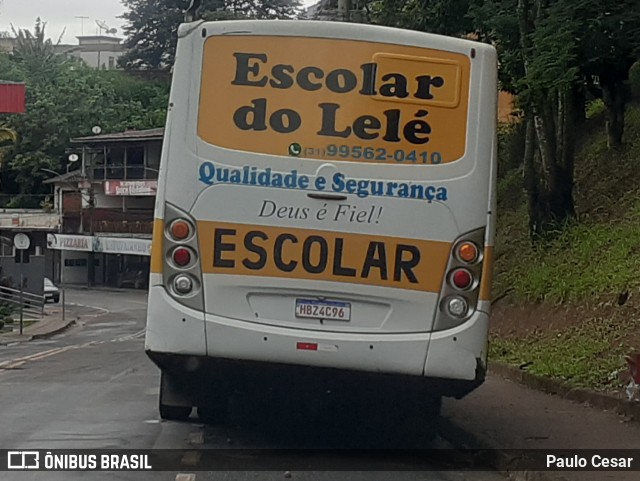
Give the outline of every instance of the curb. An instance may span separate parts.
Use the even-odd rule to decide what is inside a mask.
[[[76,324],[76,319],[71,319],[73,320],[68,321],[63,325],[51,331],[39,334],[32,335],[30,340],[43,339],[60,333],[64,331],[70,327]]]
[[[512,381],[522,384],[530,388],[541,391],[548,394],[556,395],[568,400],[580,403],[587,403],[592,406],[602,410],[613,411],[629,417],[635,421],[640,421],[640,403],[634,403],[609,395],[572,386],[564,382],[539,376],[510,365],[495,362],[491,362],[489,366],[490,372],[506,379]]]
[[[568,481],[566,477],[553,471],[533,471],[525,469],[524,463],[520,458],[510,455],[502,449],[496,447],[461,428],[451,420],[444,418],[440,418],[438,428],[438,434],[457,449],[474,450],[486,450],[491,451],[492,456],[488,459],[484,459],[488,467],[493,469],[512,481]]]
[[[0,346],[6,346],[6,345],[19,343],[19,344],[39,339],[44,339],[60,333],[64,331],[70,327],[76,324],[77,319],[71,319],[64,324],[50,331],[38,334],[28,335],[30,334],[25,334],[24,337],[17,339],[12,339],[6,340],[0,339]]]

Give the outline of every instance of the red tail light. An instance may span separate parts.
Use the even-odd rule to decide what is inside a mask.
[[[458,289],[463,290],[469,288],[473,282],[473,278],[470,272],[465,269],[458,269],[453,272],[451,278],[452,284]]]
[[[177,248],[173,253],[173,260],[176,265],[182,267],[187,266],[191,261],[191,253],[188,249],[184,248]]]

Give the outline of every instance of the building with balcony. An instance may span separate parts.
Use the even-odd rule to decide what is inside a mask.
[[[78,161],[71,164],[77,168],[46,181],[54,186],[54,206],[60,216],[60,228],[57,234],[49,237],[49,249],[60,250],[61,275],[65,283],[143,287],[148,280],[150,248],[157,181],[164,129],[153,129],[141,131],[130,130],[124,132],[71,139],[72,150],[77,152]]]

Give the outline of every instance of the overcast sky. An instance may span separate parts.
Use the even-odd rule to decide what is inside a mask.
[[[77,44],[75,37],[82,34],[81,26],[82,22],[77,16],[90,17],[84,20],[84,35],[98,34],[96,20],[105,21],[109,27],[118,29],[117,36],[122,36],[122,19],[116,18],[125,11],[119,0],[0,0],[0,31],[11,31],[11,23],[17,28],[27,28],[32,29],[36,19],[39,15],[47,24],[46,34],[56,41],[63,31],[65,32],[62,43]],[[301,0],[304,5],[314,4],[315,0]]]
[[[77,44],[76,36],[81,35],[81,19],[74,17],[79,16],[90,17],[84,20],[84,35],[97,34],[96,20],[104,21],[112,28],[118,28],[118,36],[122,35],[121,29],[123,21],[117,17],[123,13],[124,9],[119,0],[0,0],[0,31],[10,31],[12,23],[16,28],[27,28],[32,29],[36,19],[39,15],[47,24],[47,35],[56,41],[66,27],[66,29],[62,42],[66,43]]]

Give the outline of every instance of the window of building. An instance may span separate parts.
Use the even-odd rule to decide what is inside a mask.
[[[107,179],[124,179],[125,153],[125,148],[121,147],[109,147],[107,151]]]
[[[93,165],[94,179],[106,179],[105,162],[105,151],[104,147],[91,149],[85,147],[85,151],[88,158],[88,162]]]
[[[128,148],[126,153],[127,173],[127,179],[140,179],[144,178],[144,146],[134,146]]]
[[[0,257],[13,257],[14,255],[14,248],[12,244],[3,242],[0,242]]]

